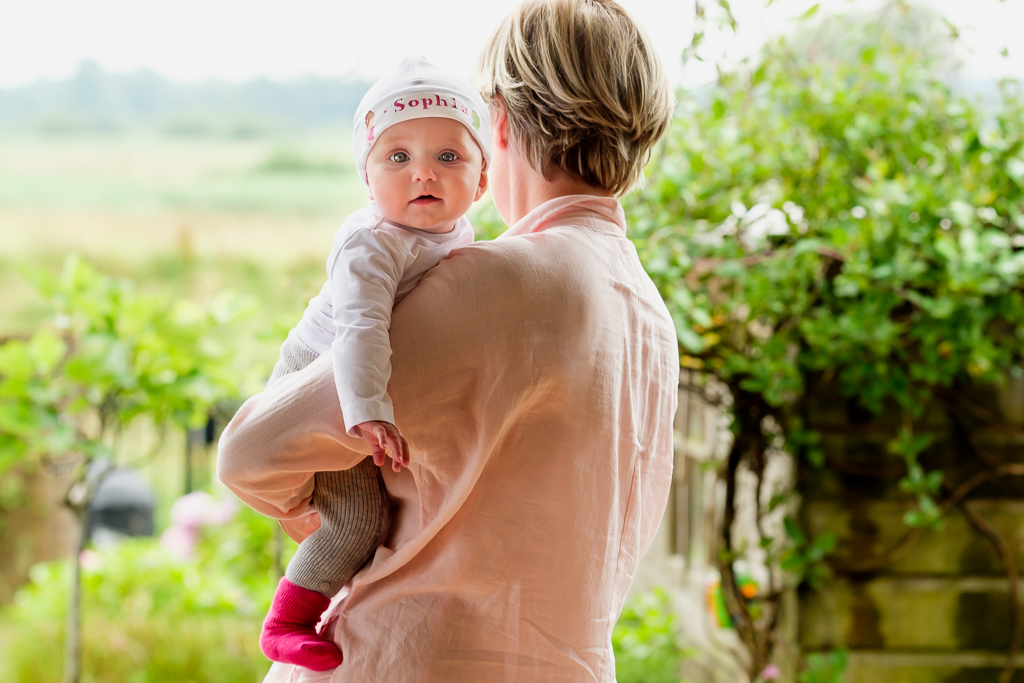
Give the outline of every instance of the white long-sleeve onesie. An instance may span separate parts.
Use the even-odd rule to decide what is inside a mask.
[[[425,272],[434,266],[452,250],[473,243],[473,230],[466,217],[460,217],[450,232],[437,234],[400,226],[387,220],[372,201],[367,207],[351,214],[337,232],[326,264],[328,277],[319,294],[310,300],[295,331],[299,340],[317,354],[332,352],[335,381],[346,429],[352,436],[354,426],[370,420],[394,423],[393,407],[386,391],[391,372],[391,349],[389,336],[392,308],[413,289]]]

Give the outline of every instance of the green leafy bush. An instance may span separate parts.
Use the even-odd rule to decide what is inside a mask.
[[[76,645],[67,648],[66,679],[77,682],[81,639],[77,562],[81,552],[90,498],[117,456],[127,426],[143,418],[158,429],[195,427],[204,423],[214,404],[237,393],[239,380],[229,369],[226,349],[216,343],[216,328],[236,317],[245,306],[239,297],[218,297],[205,307],[139,291],[132,281],[105,276],[70,254],[59,277],[40,270],[29,275],[51,310],[51,323],[37,330],[29,339],[6,340],[0,346],[0,474],[11,480],[34,473],[45,463],[64,460],[78,471],[64,501],[76,519],[73,537],[79,548],[72,553],[73,572],[69,577],[68,640]],[[3,495],[0,503],[16,502],[16,497]],[[160,449],[163,440],[158,437],[154,448]]]
[[[845,648],[828,653],[817,653],[807,656],[807,668],[801,672],[798,679],[798,683],[842,683],[844,673],[848,664],[848,655]]]
[[[691,651],[679,645],[679,634],[676,617],[673,612],[669,596],[663,590],[655,589],[652,593],[636,596],[628,602],[614,628],[612,640],[616,661],[616,674],[618,683],[680,683],[680,667],[684,659],[691,655]]]
[[[1024,326],[1024,102],[1019,84],[1005,81],[986,103],[960,96],[947,84],[949,28],[902,3],[893,3],[867,23],[849,20],[813,30],[811,44],[785,39],[770,43],[754,62],[720,75],[717,84],[700,92],[684,92],[660,156],[650,165],[648,187],[627,204],[633,239],[675,322],[684,366],[715,376],[727,385],[735,438],[723,466],[726,508],[719,527],[718,561],[725,597],[741,638],[750,651],[752,678],[770,661],[779,590],[749,599],[740,593],[733,564],[747,552],[731,533],[736,511],[736,473],[747,468],[762,485],[768,456],[782,448],[820,468],[825,458],[820,439],[804,422],[817,394],[841,393],[857,411],[890,414],[891,452],[901,458],[905,473],[899,490],[918,505],[904,520],[913,527],[935,526],[951,505],[949,492],[961,484],[926,470],[929,440],[924,410],[938,401],[953,415],[971,415],[962,405],[965,388],[998,382],[1020,368]],[[756,511],[775,586],[816,578],[836,539],[808,539],[792,524],[773,536],[761,522],[777,505],[773,491],[758,490],[755,500],[773,500]],[[994,478],[1009,473],[1005,467],[988,472]]]
[[[276,524],[244,507],[226,525],[204,528],[193,559],[181,560],[152,539],[133,539],[101,552],[87,551],[83,564],[83,683],[259,682],[270,666],[258,648],[260,626],[276,585],[272,554]],[[61,678],[69,563],[59,562],[34,566],[31,584],[18,593],[13,604],[0,613],[0,680],[27,683],[47,683]]]
[[[962,380],[993,381],[1018,358],[1019,341],[1024,335],[1024,240],[1024,105],[1015,86],[1004,83],[999,102],[986,109],[953,93],[934,70],[926,53],[871,25],[845,38],[862,49],[855,61],[811,60],[784,41],[769,47],[761,63],[748,74],[724,74],[707,108],[685,94],[661,155],[651,169],[648,189],[629,204],[636,242],[673,315],[687,366],[713,371],[773,406],[792,406],[806,391],[807,373],[834,372],[844,391],[877,412],[888,399],[915,416],[932,389]]]
[[[217,328],[235,319],[246,305],[239,297],[221,296],[205,307],[139,291],[132,281],[103,275],[72,254],[57,277],[42,271],[31,273],[34,287],[47,300],[52,322],[38,329],[28,340],[11,339],[0,344],[0,473],[20,464],[30,466],[44,459],[76,453],[89,457],[112,456],[117,436],[135,419],[144,416],[157,425],[197,426],[205,422],[207,412],[216,401],[236,394],[238,381],[227,362],[228,351],[213,335]]]

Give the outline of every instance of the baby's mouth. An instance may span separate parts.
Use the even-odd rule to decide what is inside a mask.
[[[440,201],[440,199],[432,195],[428,194],[424,194],[419,196],[410,203],[417,204],[426,204],[431,203],[436,201]]]

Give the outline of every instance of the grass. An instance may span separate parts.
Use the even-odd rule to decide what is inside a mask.
[[[0,136],[0,285],[6,293],[0,302],[0,336],[22,333],[38,324],[38,305],[17,272],[24,267],[56,268],[67,253],[77,251],[106,271],[134,278],[144,287],[157,288],[178,296],[202,298],[226,287],[253,294],[270,317],[289,315],[297,319],[305,302],[322,284],[322,268],[335,230],[346,215],[366,202],[365,191],[351,164],[350,135],[334,128],[290,133],[263,139],[175,138],[144,131],[115,135],[59,136],[32,134]]]

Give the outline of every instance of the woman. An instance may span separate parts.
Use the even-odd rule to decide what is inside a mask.
[[[393,313],[391,394],[397,423],[410,443],[410,465],[399,473],[381,468],[395,520],[385,543],[353,580],[348,594],[327,617],[345,660],[335,671],[316,675],[275,664],[267,681],[586,681],[611,682],[616,678],[610,636],[639,559],[654,536],[664,508],[671,476],[672,431],[678,372],[677,346],[671,319],[630,244],[618,196],[633,186],[672,113],[671,95],[651,45],[623,10],[610,0],[527,0],[501,25],[482,56],[477,76],[492,113],[491,194],[510,229],[498,240],[461,249],[428,273]],[[346,435],[335,395],[329,356],[280,381],[245,404],[222,437],[218,474],[246,503],[281,522],[299,539],[317,527],[310,501],[313,472],[352,468],[366,457],[365,444]]]

